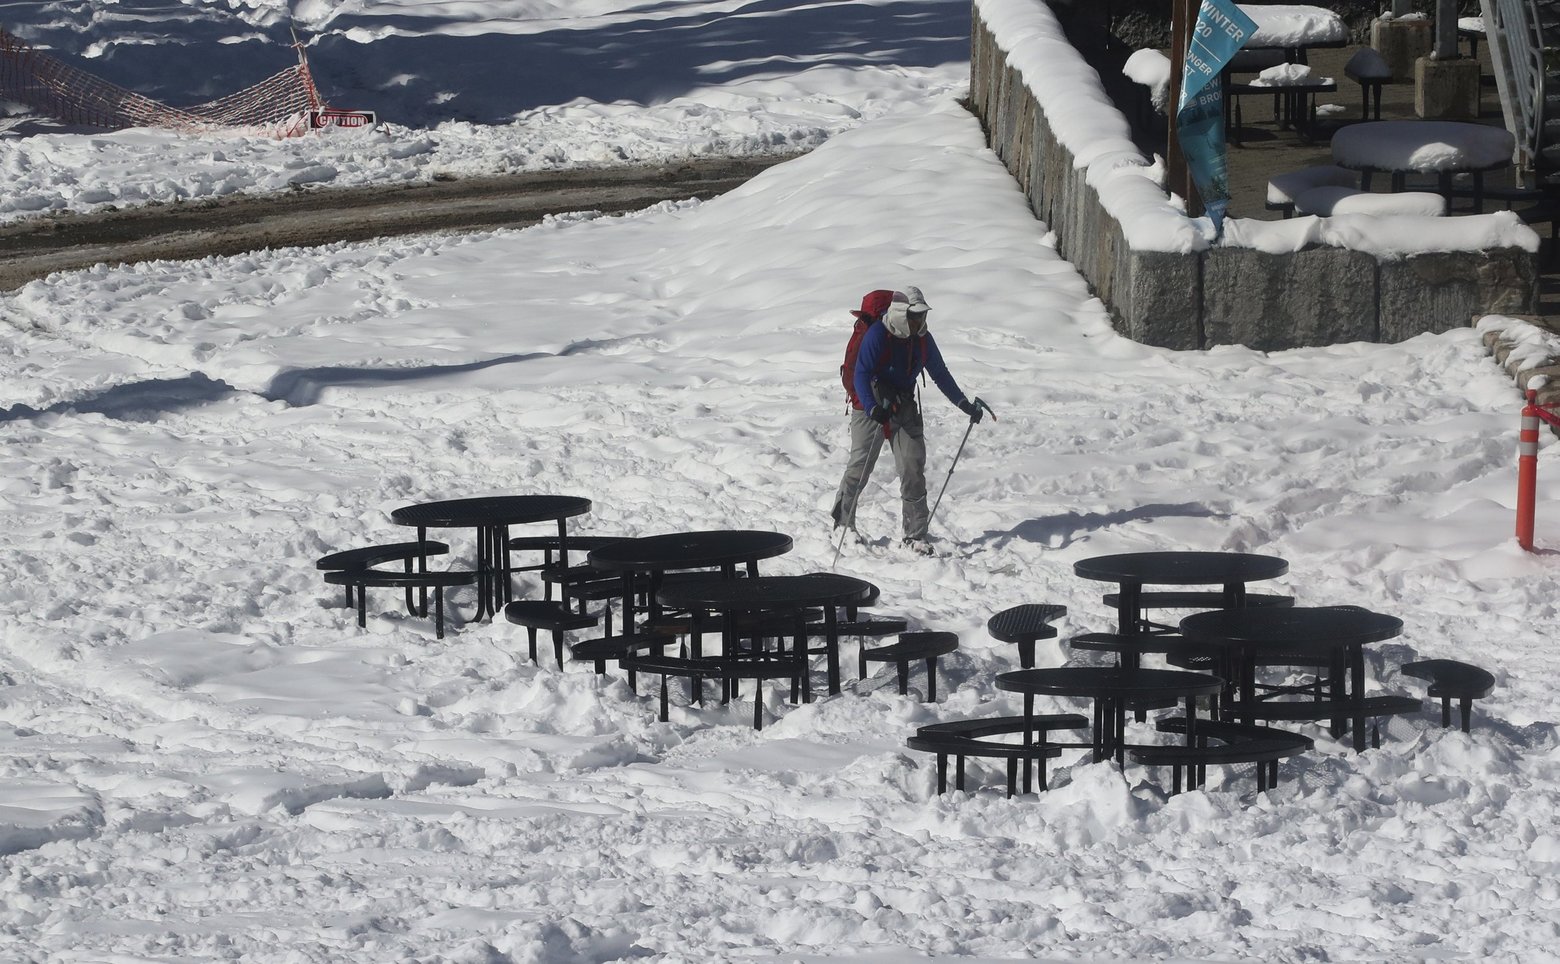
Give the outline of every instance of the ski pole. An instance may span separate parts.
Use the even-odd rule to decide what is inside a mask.
[[[857,485],[851,504],[852,514],[852,525],[841,524],[842,530],[831,567],[831,573],[835,569],[843,547],[843,543],[849,530],[854,527],[853,523],[855,510],[859,508],[859,500],[870,475],[871,468],[875,466],[876,459],[880,453],[884,436],[880,429],[874,433],[875,437],[873,449],[866,462],[861,480]]]
[[[976,420],[971,418],[963,438],[945,479],[941,489],[928,516],[928,525],[934,517],[941,500],[946,491],[948,484],[961,456]],[[996,420],[995,412],[982,399],[978,397],[972,401],[978,408],[990,413],[994,421]]]

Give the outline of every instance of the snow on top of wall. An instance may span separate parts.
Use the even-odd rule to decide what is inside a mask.
[[[1475,327],[1481,337],[1493,333],[1512,348],[1504,363],[1508,369],[1525,370],[1552,365],[1560,355],[1560,337],[1553,332],[1524,320],[1502,315],[1486,315],[1478,320]],[[1548,376],[1538,375],[1530,378],[1523,388],[1537,391],[1546,387],[1549,381]]]
[[[1128,124],[1103,89],[1098,74],[1068,41],[1049,6],[1037,0],[975,0],[976,6],[1008,60],[1034,94],[1058,140],[1072,152],[1077,166],[1087,170],[1086,181],[1099,192],[1102,205],[1121,225],[1125,239],[1134,249],[1185,253],[1207,247],[1202,231],[1174,203],[1153,177],[1154,169],[1133,143]]]
[[[1538,252],[1539,238],[1514,212],[1504,211],[1489,214],[1453,217],[1347,214],[1324,218],[1307,216],[1275,221],[1234,218],[1226,219],[1221,246],[1249,248],[1271,254],[1291,253],[1316,244],[1368,253],[1383,260],[1396,260],[1416,254],[1517,247],[1532,254]]]
[[[1120,223],[1126,241],[1134,250],[1185,253],[1207,249],[1213,229],[1206,218],[1190,219],[1162,186],[1162,168],[1145,159],[1131,139],[1128,123],[1104,91],[1098,74],[1067,40],[1052,10],[1044,0],[974,0],[977,11],[1039,104],[1057,140],[1071,152],[1108,213]],[[1227,218],[1221,245],[1278,253],[1294,252],[1310,245],[1328,245],[1366,252],[1389,261],[1416,254],[1514,247],[1536,253],[1539,237],[1509,211],[1489,215],[1445,217],[1345,215],[1327,219],[1301,218],[1278,222]],[[1260,8],[1274,25],[1302,11],[1314,19],[1321,8],[1269,6]],[[1467,150],[1480,135],[1470,135],[1455,143]],[[1308,29],[1320,30],[1313,21]]]

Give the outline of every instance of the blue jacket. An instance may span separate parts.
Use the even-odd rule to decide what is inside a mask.
[[[947,398],[957,406],[966,399],[947,368],[931,333],[907,339],[899,339],[892,336],[881,321],[872,325],[861,341],[854,374],[855,389],[863,411],[871,412],[877,402],[871,385],[875,379],[891,385],[906,394],[913,392],[916,379],[924,369],[929,372],[934,382]]]

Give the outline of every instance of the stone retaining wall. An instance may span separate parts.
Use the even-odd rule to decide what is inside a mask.
[[[973,7],[971,101],[986,130],[988,143],[1017,179],[1036,216],[1056,232],[1059,252],[1077,267],[1115,317],[1119,331],[1138,342],[1173,349],[1196,349],[1235,343],[1266,350],[1362,341],[1390,342],[1464,326],[1484,314],[1523,314],[1537,310],[1537,256],[1519,248],[1421,254],[1391,260],[1338,247],[1318,246],[1280,255],[1224,245],[1186,254],[1134,250],[1126,241],[1121,224],[1106,210],[1072,151],[1055,137],[1035,95],[1009,63],[977,6]]]

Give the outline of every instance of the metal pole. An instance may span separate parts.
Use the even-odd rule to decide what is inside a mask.
[[[1177,114],[1181,92],[1185,58],[1196,13],[1200,6],[1200,0],[1172,0],[1170,50],[1171,68],[1167,107],[1168,138],[1166,160],[1168,189],[1186,200],[1188,216],[1196,217],[1202,213],[1201,201],[1196,192],[1180,145]]]
[[[928,525],[934,517],[941,500],[964,449],[975,423],[972,419],[969,424],[953,461],[949,469],[942,487],[928,517]]]

